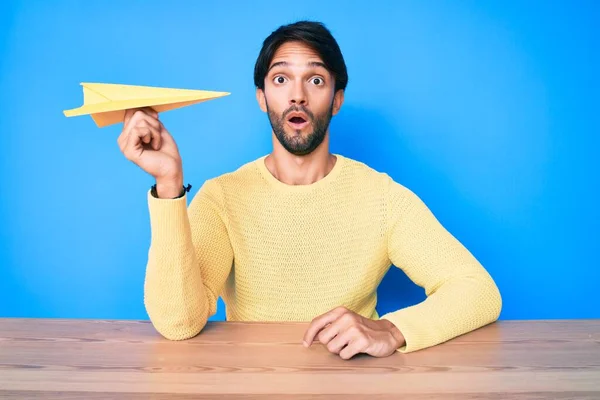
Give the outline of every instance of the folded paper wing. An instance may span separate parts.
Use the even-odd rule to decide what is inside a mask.
[[[85,115],[90,115],[98,127],[103,127],[121,122],[123,122],[126,109],[144,107],[150,107],[159,113],[222,97],[231,94],[227,92],[166,88],[143,86],[96,83],[80,83],[83,87],[84,101],[81,107],[62,111],[66,117]]]

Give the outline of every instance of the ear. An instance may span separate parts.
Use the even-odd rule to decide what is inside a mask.
[[[339,111],[341,108],[344,101],[344,89],[340,89],[335,93],[333,102],[332,115],[336,115]]]
[[[257,88],[256,91],[256,97],[259,104],[260,109],[264,112],[266,113],[267,112],[266,101],[264,90]]]

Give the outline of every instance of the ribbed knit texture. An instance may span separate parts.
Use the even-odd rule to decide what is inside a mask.
[[[287,185],[277,180],[265,166],[265,156],[244,165],[237,170],[206,181],[187,207],[186,197],[175,199],[156,199],[148,192],[152,236],[145,282],[145,305],[153,325],[166,339],[181,340],[197,335],[216,311],[217,297],[222,296],[226,305],[226,318],[231,321],[307,321],[338,306],[344,306],[363,316],[374,319],[385,318],[395,324],[406,338],[406,345],[398,351],[409,352],[433,346],[492,322],[498,318],[502,301],[497,287],[488,273],[467,249],[443,227],[415,193],[381,173],[360,162],[336,154],[337,163],[327,176],[310,185]],[[424,288],[428,299],[416,305],[380,316],[375,311],[378,285],[392,264],[400,268],[418,285]]]

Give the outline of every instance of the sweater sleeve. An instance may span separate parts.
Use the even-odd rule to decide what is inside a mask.
[[[419,304],[386,314],[380,318],[388,320],[398,327],[405,338],[406,344],[398,350],[404,353],[415,351],[439,344],[493,322],[498,319],[503,301],[497,286],[489,274],[470,252],[451,234],[444,228],[420,198],[410,190],[394,181],[390,181],[389,206],[388,254],[391,262],[403,270],[414,283],[425,289],[427,298]]]
[[[166,338],[172,340],[182,340],[196,336],[204,327],[209,317],[216,313],[217,299],[230,272],[233,261],[233,252],[227,232],[225,215],[220,188],[217,182],[209,179],[200,189],[187,209],[186,204],[187,195],[177,199],[157,199],[148,192],[148,198],[151,228],[151,239],[144,285],[144,301],[146,310],[155,329]]]

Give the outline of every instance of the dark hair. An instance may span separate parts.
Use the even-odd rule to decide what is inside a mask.
[[[339,47],[335,39],[323,23],[310,21],[300,21],[290,24],[281,26],[267,37],[263,43],[262,48],[256,61],[254,72],[254,83],[257,88],[264,90],[264,80],[267,74],[269,66],[278,48],[286,42],[295,41],[300,42],[308,46],[318,53],[329,71],[332,73],[335,79],[335,92],[341,89],[345,90],[348,80],[347,70],[343,56]]]

